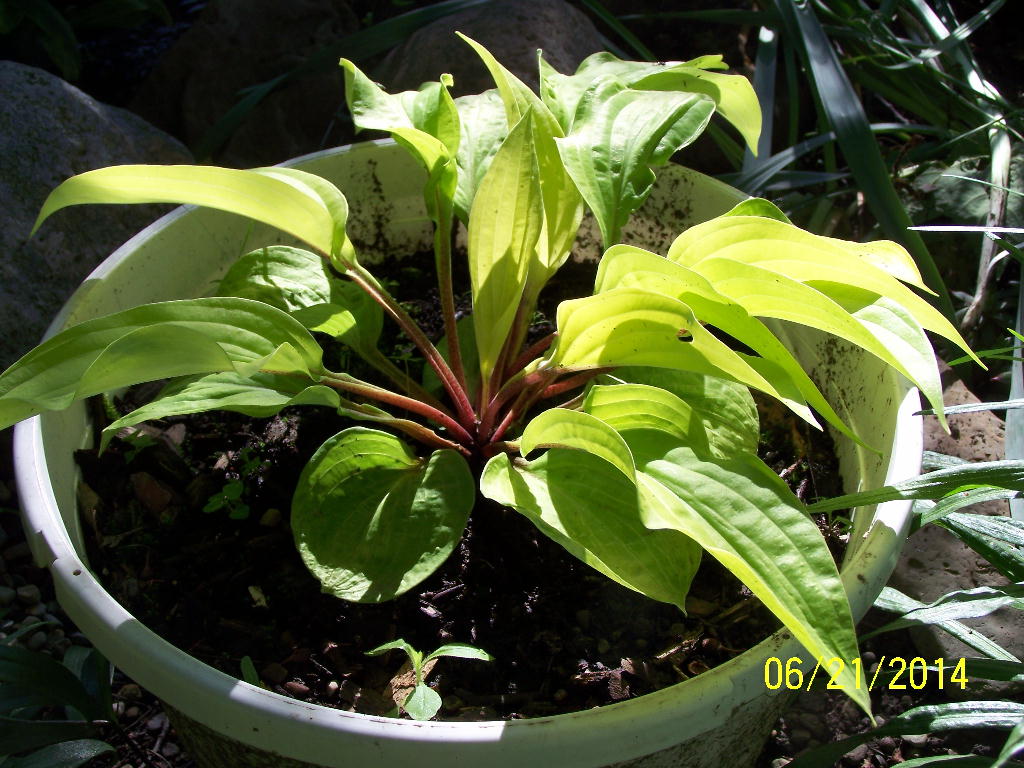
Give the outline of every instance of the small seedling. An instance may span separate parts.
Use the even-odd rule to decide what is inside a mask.
[[[438,712],[442,703],[440,695],[426,684],[424,670],[427,663],[441,657],[454,657],[490,661],[494,658],[485,651],[463,643],[454,643],[446,644],[425,656],[402,639],[397,639],[366,652],[367,655],[374,656],[393,650],[401,650],[405,652],[411,663],[415,677],[415,686],[406,698],[401,707],[409,716],[416,720],[429,720]]]

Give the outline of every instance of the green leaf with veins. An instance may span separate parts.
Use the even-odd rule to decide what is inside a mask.
[[[58,333],[23,357],[0,376],[0,429],[44,410],[61,410],[77,399],[147,381],[178,376],[218,372],[235,372],[245,377],[261,371],[293,375],[306,380],[315,380],[323,373],[321,348],[303,326],[288,314],[260,302],[236,298],[209,298],[149,304],[88,321]]]
[[[480,483],[481,493],[492,500],[515,509],[526,517],[543,533],[579,559],[619,583],[653,599],[674,604],[685,610],[685,598],[700,561],[700,548],[687,535],[667,529],[654,530],[643,524],[638,488],[622,471],[611,471],[607,460],[582,450],[552,448],[534,461],[512,460],[504,453],[493,457],[484,468]]]
[[[594,82],[582,95],[572,129],[565,137],[556,139],[562,162],[597,220],[606,248],[618,242],[621,229],[631,214],[647,199],[656,176],[649,166],[656,162],[660,143],[671,130],[677,138],[678,149],[692,141],[703,131],[714,111],[714,100],[699,94],[634,90],[613,77],[603,76]]]
[[[454,197],[455,212],[464,223],[468,224],[470,211],[475,194],[492,160],[508,133],[509,125],[502,99],[494,88],[478,94],[459,97],[454,100],[461,122],[461,133],[457,158],[459,170],[456,191]]]
[[[387,433],[356,426],[340,432],[322,445],[302,472],[292,503],[292,530],[304,564],[320,580],[323,591],[353,602],[377,602],[397,597],[426,578],[448,557],[461,537],[475,499],[474,481],[464,458],[454,450],[440,450],[421,460],[401,440]]]
[[[781,370],[767,370],[761,359],[735,352],[701,325],[688,306],[674,298],[650,291],[634,288],[615,288],[594,296],[561,302],[557,314],[558,337],[541,368],[563,367],[569,370],[621,366],[645,366],[689,371],[726,378],[756,388],[781,400],[795,412],[812,423],[816,423],[800,394]]]
[[[334,276],[325,262],[310,251],[279,245],[264,248],[245,255],[233,264],[216,289],[216,295],[242,297],[264,302],[290,313],[308,329],[332,336],[353,349],[365,359],[377,354],[377,345],[383,326],[383,313],[379,305],[355,283]]]
[[[629,449],[615,428],[589,413],[561,408],[552,408],[539,414],[528,423],[519,441],[521,455],[525,457],[536,449],[557,447],[581,450],[603,459],[620,471],[631,481],[635,482],[635,467]]]
[[[543,223],[533,259],[530,264],[524,296],[528,308],[533,307],[542,288],[568,257],[581,222],[583,213],[583,202],[577,187],[563,163],[555,140],[564,135],[555,117],[539,97],[526,85],[502,65],[480,44],[464,35],[457,33],[479,55],[495,81],[499,95],[504,103],[508,125],[513,127],[529,111],[532,116],[533,140],[543,208]]]
[[[774,613],[808,652],[812,660],[857,657],[857,645],[849,604],[830,552],[814,522],[783,481],[753,454],[739,453],[727,459],[702,459],[685,446],[668,450],[664,437],[641,430],[623,434],[637,462],[643,523],[654,530],[664,528],[686,534],[733,573]],[[867,712],[871,712],[866,690],[856,685],[853,668],[845,667],[835,680]]]
[[[531,113],[527,112],[514,127],[495,156],[475,196],[470,217],[468,251],[473,303],[473,320],[482,382],[488,382],[512,328],[519,306],[531,258],[542,224],[536,157],[533,149]]]
[[[33,234],[47,217],[67,206],[88,203],[148,203],[163,202],[200,205],[242,215],[266,223],[294,236],[334,259],[354,259],[355,255],[345,233],[347,206],[341,193],[322,178],[300,171],[281,169],[239,170],[206,166],[127,165],[104,168],[83,173],[66,180],[48,196],[33,228]]]
[[[371,129],[387,131],[421,163],[429,175],[424,194],[428,214],[434,222],[450,220],[458,175],[455,159],[460,140],[458,112],[448,90],[451,83],[450,75],[443,75],[440,82],[426,83],[417,91],[388,94],[371,80],[347,58],[340,61],[345,73],[345,98],[357,130]]]
[[[176,379],[170,382],[155,399],[111,423],[102,432],[101,450],[105,449],[111,439],[119,430],[142,422],[171,416],[219,410],[231,411],[257,418],[266,418],[289,406],[302,405],[324,406],[337,410],[343,402],[335,389],[316,383],[312,378],[259,372],[246,377],[232,371]]]

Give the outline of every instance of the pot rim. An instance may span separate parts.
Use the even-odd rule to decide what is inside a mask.
[[[339,751],[338,734],[349,734],[366,746],[365,759],[380,759],[379,740],[407,742],[410,760],[427,757],[415,748],[430,745],[460,745],[459,760],[487,755],[472,748],[501,743],[502,749],[534,746],[533,756],[550,761],[556,749],[564,766],[592,764],[584,759],[596,754],[607,763],[651,752],[679,731],[680,721],[698,706],[713,706],[726,688],[743,703],[752,691],[764,691],[763,669],[766,658],[795,656],[807,652],[782,629],[735,658],[692,679],[640,697],[585,711],[520,720],[467,722],[420,722],[353,713],[304,702],[246,684],[193,658],[145,627],[104,590],[76,552],[50,483],[39,415],[16,425],[14,432],[15,476],[26,528],[37,564],[50,568],[61,603],[67,612],[102,652],[123,643],[127,651],[113,662],[176,709],[199,704],[197,719],[229,736],[274,753],[286,745],[288,757],[314,762]],[[841,573],[857,620],[863,615],[891,572],[910,523],[910,502],[890,502],[878,506],[866,538],[878,544],[852,547]],[[918,475],[922,448],[921,417],[912,415],[921,407],[916,390],[909,389],[901,401],[887,482]],[[183,205],[142,230],[97,267],[82,286],[105,277],[133,254],[139,246],[194,209]],[[290,160],[288,166],[330,157],[369,144],[389,146],[392,140],[379,140],[325,150]],[[55,333],[89,291],[80,290],[63,306],[46,335]],[[249,726],[224,730],[213,724],[225,709],[242,716]],[[617,739],[620,748],[610,750],[605,739],[596,750],[591,744],[595,730]],[[356,742],[346,742],[346,760],[357,759]],[[152,657],[160,658],[166,672],[155,672]],[[646,720],[641,740],[637,738],[637,718]],[[167,687],[186,680],[182,691],[169,691]],[[520,751],[516,760],[530,759]],[[700,726],[689,719],[686,726]]]

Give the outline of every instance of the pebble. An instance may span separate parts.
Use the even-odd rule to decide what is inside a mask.
[[[42,599],[41,591],[37,585],[30,584],[17,588],[16,592],[18,600],[25,605],[35,605],[41,603]]]
[[[597,648],[598,653],[603,655],[609,651],[611,646],[607,639],[602,638],[598,641]]]
[[[865,651],[861,656],[864,668],[867,668],[877,660],[877,655],[873,652],[869,651]]]
[[[146,722],[146,730],[155,731],[163,729],[167,724],[167,717],[165,713],[162,712],[157,714]]]
[[[46,606],[41,603],[37,603],[31,606],[26,609],[26,614],[38,617],[45,622]]]
[[[326,686],[326,696],[331,699],[335,698],[339,692],[340,686],[338,682],[332,679]]]
[[[32,651],[37,651],[42,649],[46,644],[47,637],[46,633],[41,630],[30,635],[25,642],[25,647]]]
[[[811,740],[812,734],[804,728],[796,728],[791,731],[790,740],[794,747],[800,748],[807,744]]]
[[[280,510],[276,508],[268,508],[262,515],[259,521],[259,526],[270,528],[276,527],[281,522],[282,514]]]
[[[775,758],[771,763],[771,768],[785,768],[785,766],[789,765],[792,760],[793,759],[786,757]]]
[[[878,740],[877,745],[878,749],[887,754],[892,754],[895,750],[897,745],[895,737],[890,736],[886,736]]]
[[[63,627],[63,621],[57,616],[53,613],[47,610],[42,616],[42,620],[49,622],[58,627]]]
[[[124,713],[125,717],[129,720],[133,720],[139,717],[140,711],[139,707],[134,705],[126,708]]]
[[[284,683],[282,687],[290,694],[297,697],[307,697],[310,693],[310,688],[303,683],[298,681],[291,681]]]
[[[870,747],[866,744],[861,744],[847,754],[846,759],[854,765],[860,766],[869,756],[870,752]]]
[[[25,627],[33,624],[42,623],[39,617],[28,615],[23,618],[18,624],[19,627]]]
[[[920,748],[926,746],[928,739],[928,734],[913,734],[901,736],[901,739],[909,745]]]
[[[161,749],[161,753],[164,757],[171,758],[177,756],[180,752],[178,745],[173,742],[166,742]]]
[[[273,661],[260,672],[260,676],[270,682],[277,684],[283,683],[288,676],[288,670],[282,665]]]
[[[13,561],[25,559],[31,556],[31,550],[27,541],[20,541],[2,551],[2,557],[7,561]]]
[[[5,606],[10,604],[16,599],[16,592],[13,588],[5,586],[0,586],[0,606]]]
[[[141,699],[142,693],[140,686],[134,683],[127,683],[119,688],[117,694],[120,698],[128,700],[137,700]]]

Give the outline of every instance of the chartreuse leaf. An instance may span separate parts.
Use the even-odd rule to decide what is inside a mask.
[[[688,371],[727,378],[770,394],[814,424],[813,417],[796,390],[782,392],[776,386],[791,384],[788,378],[776,371],[767,378],[751,365],[760,359],[735,352],[702,326],[688,306],[674,298],[650,291],[633,288],[616,288],[594,296],[562,302],[557,311],[558,338],[541,366],[574,369],[623,366],[646,366]]]
[[[736,450],[756,451],[760,436],[759,416],[756,405],[748,387],[726,379],[692,372],[648,367],[622,367],[615,370],[614,374],[607,374],[601,379],[656,387],[676,396],[697,413],[700,420],[716,438],[721,436],[723,443],[721,448],[727,455],[732,452],[724,443]]]
[[[548,66],[541,67],[541,94],[566,131],[570,130],[582,96],[588,87],[601,76],[613,76],[631,88],[639,90],[672,91],[704,94],[714,100],[716,110],[739,131],[754,152],[761,129],[761,113],[757,97],[749,81],[744,76],[723,74],[707,70],[726,68],[721,56],[707,56],[681,63],[658,63],[621,60],[609,52],[600,52],[587,57],[572,76],[560,75]],[[678,148],[689,142],[684,136],[673,136],[671,131],[658,155],[656,164],[662,164]],[[681,142],[672,149],[676,141]]]
[[[671,435],[694,450],[697,455],[723,458],[739,451],[756,451],[758,437],[755,418],[753,433],[738,425],[724,431],[713,428],[698,405],[657,387],[639,384],[622,384],[613,386],[597,385],[589,388],[582,404],[583,412],[597,418],[617,432],[638,429],[651,429]],[[631,460],[629,477],[635,477]]]
[[[305,328],[286,313],[262,303],[240,298],[205,298],[145,305],[85,322],[59,333],[24,356],[0,376],[0,429],[45,410],[61,410],[77,399],[137,383],[178,376],[230,371],[247,376],[263,370],[313,380],[322,373],[322,350]]]
[[[666,443],[654,433],[637,431],[624,434],[637,463],[643,523],[653,529],[670,529],[687,535],[730,570],[774,613],[810,654],[812,661],[856,658],[857,646],[847,597],[828,547],[802,505],[779,477],[753,454],[739,453],[727,459],[700,459],[690,448],[680,447],[665,451]],[[847,666],[836,680],[866,712],[871,712],[866,690],[856,686],[853,671]]]
[[[312,188],[293,177],[287,180],[276,174],[272,176],[262,172],[202,166],[127,165],[94,170],[69,178],[50,193],[34,225],[33,232],[53,213],[67,206],[88,203],[147,203],[162,202],[195,204],[239,214],[266,223],[294,236],[326,255],[341,254],[345,241],[337,241],[338,227],[344,228],[345,221],[336,222],[329,207]]]
[[[341,59],[340,63],[345,72],[345,91],[346,101],[357,128],[387,131],[423,165],[428,174],[424,197],[429,217],[438,224],[451,219],[457,180],[456,155],[459,143],[459,121],[457,109],[448,91],[451,81],[450,75],[443,75],[440,82],[424,84],[419,91],[409,91],[397,94],[388,94],[371,80],[348,59]]]
[[[532,254],[541,230],[543,217],[537,174],[537,163],[533,148],[531,113],[527,112],[516,124],[495,156],[475,196],[470,217],[468,248],[474,317],[474,325],[482,382],[488,381],[509,335],[518,309]]]
[[[305,565],[321,582],[323,591],[354,602],[377,602],[394,598],[425,579],[446,559],[460,539],[476,496],[473,478],[463,457],[453,450],[440,450],[421,460],[398,438],[380,431],[357,427],[344,430],[322,444],[301,474],[293,501],[291,521],[296,544]]]
[[[634,463],[628,447],[615,428],[591,414],[562,408],[553,408],[541,413],[528,423],[519,440],[521,454],[525,457],[536,449],[557,447],[581,450],[603,459],[620,471],[632,482],[636,481]]]
[[[533,259],[530,264],[524,296],[527,307],[533,307],[542,287],[565,261],[575,240],[583,214],[583,202],[577,187],[563,163],[556,140],[564,135],[558,121],[540,98],[526,85],[502,65],[480,44],[464,35],[457,33],[481,58],[493,78],[505,108],[508,125],[513,127],[529,111],[532,115],[532,130],[543,209],[543,223]]]
[[[810,285],[829,296],[839,286],[858,288],[894,301],[905,308],[921,327],[934,332],[958,345],[979,362],[956,330],[941,313],[900,282],[905,281],[917,286],[922,284],[919,274],[900,247],[892,242],[854,243],[818,236],[781,221],[760,216],[726,215],[693,227],[680,235],[669,249],[668,258],[700,272],[705,259],[726,259],[760,267]]]
[[[572,128],[566,137],[556,140],[563,164],[597,219],[606,248],[618,242],[621,228],[649,194],[656,176],[650,167],[662,141],[671,129],[677,137],[675,150],[692,141],[701,133],[713,114],[715,106],[713,99],[701,94],[634,90],[612,76],[603,76],[595,81],[582,95]]]
[[[686,535],[667,529],[653,530],[643,524],[637,487],[623,472],[610,471],[607,460],[582,450],[554,448],[532,461],[515,460],[514,464],[504,452],[493,457],[484,468],[480,483],[481,493],[496,502],[515,509],[529,519],[544,534],[562,546],[571,554],[610,578],[653,599],[674,604],[684,610],[686,594],[700,561],[700,548]]]
[[[301,191],[316,197],[321,201],[330,214],[334,227],[330,257],[332,264],[343,273],[357,262],[355,248],[347,236],[348,203],[346,198],[332,183],[317,175],[299,169],[274,166],[254,169],[253,172],[291,184]]]
[[[142,422],[171,416],[219,410],[231,411],[258,418],[270,417],[286,407],[300,405],[323,406],[338,410],[343,402],[335,389],[316,383],[312,378],[260,372],[246,377],[232,371],[199,376],[179,378],[169,383],[155,399],[123,416],[106,427],[102,432],[101,450],[105,448],[119,430]]]
[[[277,244],[247,254],[234,263],[214,292],[221,296],[235,296],[264,302],[292,314],[308,329],[330,335],[352,348],[365,359],[375,356],[383,322],[383,314],[379,305],[356,284],[334,276],[325,262],[310,251]]]
[[[702,322],[712,325],[729,334],[759,354],[761,358],[748,357],[747,362],[785,394],[790,396],[784,401],[806,420],[810,414],[803,403],[809,404],[839,430],[854,439],[858,439],[838,416],[792,354],[762,322],[754,317],[747,307],[718,291],[718,284],[683,266],[634,246],[618,245],[608,250],[600,265],[595,285],[595,294],[621,287],[637,287],[677,299],[687,304]],[[827,305],[824,317],[815,328],[823,324],[832,329],[847,313],[825,297],[818,296]],[[860,338],[882,353],[885,348],[853,321],[848,320],[843,330],[860,333]],[[775,285],[784,279],[772,275],[770,280],[755,286],[777,294],[785,294],[785,286]],[[814,292],[801,284],[795,284],[796,288]],[[817,425],[812,416],[810,423]]]
[[[461,123],[461,132],[458,152],[456,157],[459,170],[454,200],[455,210],[461,220],[468,224],[471,207],[477,189],[495,154],[508,134],[509,126],[502,100],[496,89],[491,89],[482,93],[459,97],[454,100]]]

